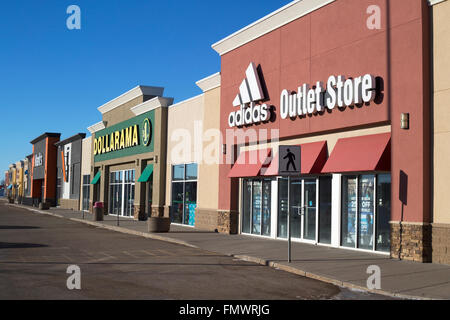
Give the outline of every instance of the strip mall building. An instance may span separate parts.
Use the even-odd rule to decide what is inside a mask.
[[[152,216],[170,217],[172,223],[231,234],[239,234],[276,239],[287,239],[289,211],[291,234],[294,241],[345,249],[365,251],[402,259],[450,264],[450,216],[446,190],[450,175],[450,108],[450,67],[448,56],[450,48],[450,0],[296,0],[211,46],[221,56],[221,71],[197,82],[203,93],[173,105],[173,99],[164,97],[161,87],[138,86],[100,106],[101,121],[89,127],[90,137],[78,134],[62,141],[58,133],[46,133],[33,140],[33,153],[23,162],[12,165],[6,174],[9,196],[22,196],[30,203],[44,202],[76,210],[92,211],[94,202],[104,202],[104,213],[142,220]],[[287,147],[300,150],[300,154],[281,154]],[[297,171],[288,178],[282,171]]]
[[[223,138],[235,134],[234,139],[224,139],[219,176],[219,214],[229,221],[230,231],[274,238],[287,238],[287,207],[288,189],[291,195],[292,237],[301,242],[389,254],[393,257],[418,261],[432,261],[433,217],[432,203],[431,92],[431,35],[430,10],[428,1],[416,0],[385,1],[381,0],[304,0],[295,1],[213,45],[221,57],[221,97],[220,126]],[[288,180],[278,174],[278,145],[301,146],[301,160],[297,159],[302,173]],[[381,28],[370,28],[368,7],[381,9]],[[435,207],[445,199],[434,198]]]

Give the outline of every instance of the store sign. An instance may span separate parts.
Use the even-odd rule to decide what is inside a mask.
[[[154,111],[151,111],[102,130],[95,133],[95,137],[93,142],[94,162],[109,160],[122,157],[149,152],[153,152],[153,135]]]
[[[299,87],[297,93],[290,93],[286,89],[282,91],[280,99],[280,114],[282,119],[293,118],[299,116],[310,115],[324,111],[325,107],[332,111],[336,106],[342,108],[353,105],[359,105],[372,101],[375,97],[376,82],[374,77],[367,73],[366,75],[351,79],[346,80],[344,76],[331,76],[328,78],[326,90],[321,82],[317,82],[314,88],[310,88],[306,83]]]
[[[94,144],[94,155],[107,153],[132,147],[139,145],[138,134],[138,125],[134,125],[124,129],[118,130],[104,136],[99,137],[95,139]]]
[[[264,93],[261,86],[261,82],[254,63],[250,63],[250,64],[246,71],[246,77],[241,84],[239,88],[239,93],[233,101],[233,107],[240,107],[240,110],[230,113],[228,119],[228,125],[231,127],[239,127],[241,126],[255,124],[268,121],[271,117],[270,107],[265,104],[257,104],[257,102],[265,99]]]
[[[150,120],[147,118],[143,121],[142,128],[142,136],[141,134],[142,139],[142,143],[144,146],[148,146],[149,142],[150,144],[152,128]]]
[[[347,79],[343,76],[330,76],[327,81],[326,87],[319,81],[311,88],[307,83],[299,86],[297,92],[291,92],[286,89],[282,90],[280,98],[280,115],[282,119],[301,117],[321,113],[327,108],[331,110],[337,107],[343,109],[346,107],[354,105],[359,106],[374,100],[376,96],[376,81],[374,76],[367,74],[366,75]],[[270,107],[266,104],[257,104],[266,98],[265,97],[261,86],[261,82],[254,63],[250,63],[246,71],[246,77],[241,84],[239,88],[239,93],[233,101],[233,107],[240,107],[240,110],[231,112],[228,117],[228,123],[229,127],[240,127],[259,123],[269,121],[272,116]]]
[[[42,153],[37,153],[39,154],[35,154],[34,161],[34,165],[35,167],[39,167],[43,165],[43,157]]]

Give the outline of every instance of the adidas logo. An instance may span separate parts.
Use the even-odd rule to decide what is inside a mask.
[[[261,85],[260,79],[257,72],[255,64],[252,61],[246,71],[246,77],[241,84],[239,88],[239,93],[233,101],[233,106],[236,107],[240,106],[240,110],[235,112],[231,112],[228,118],[228,123],[230,127],[237,127],[254,124],[267,121],[269,120],[271,115],[269,107],[265,104],[259,105],[255,104],[265,98]]]

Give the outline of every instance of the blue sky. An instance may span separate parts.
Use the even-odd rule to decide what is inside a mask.
[[[0,98],[2,138],[0,142],[1,155],[0,160],[1,179],[9,164],[23,158],[32,152],[31,140],[45,132],[61,132],[63,139],[79,132],[87,132],[87,127],[101,120],[97,107],[138,85],[165,86],[165,95],[180,101],[201,93],[195,82],[220,70],[220,57],[210,46],[232,33],[287,4],[290,0],[229,0],[225,1],[205,0],[178,1],[174,0],[155,1],[151,0],[74,0],[70,1],[58,0],[17,0],[0,2]],[[73,4],[81,8],[81,30],[70,30],[66,27],[67,7]]]

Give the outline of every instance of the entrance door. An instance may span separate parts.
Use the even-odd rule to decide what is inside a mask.
[[[316,240],[317,210],[317,183],[316,179],[311,179],[291,178],[290,191],[291,236],[294,238],[314,241]]]
[[[309,179],[307,180],[303,180],[304,185],[303,200],[303,212],[302,216],[303,234],[303,239],[310,240],[316,240],[316,216],[317,210],[316,195],[317,185],[315,179]]]

